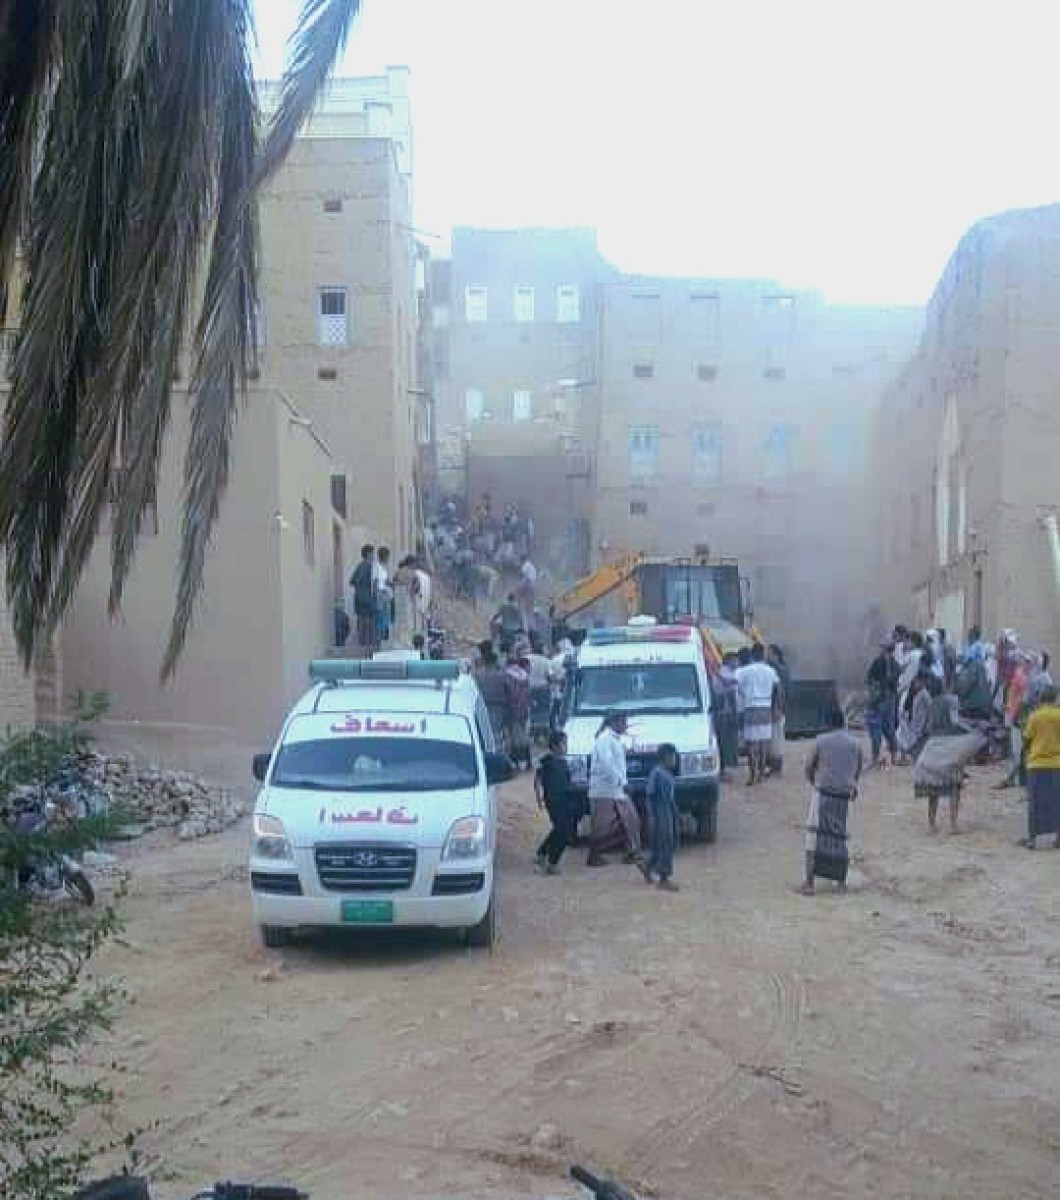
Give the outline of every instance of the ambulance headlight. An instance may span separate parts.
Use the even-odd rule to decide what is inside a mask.
[[[262,814],[255,814],[253,820],[253,832],[252,853],[256,857],[278,860],[290,860],[292,856],[291,850],[282,821],[273,816]]]
[[[442,861],[448,861],[481,858],[487,853],[487,825],[482,817],[474,816],[460,819],[453,824],[447,836],[442,855]]]

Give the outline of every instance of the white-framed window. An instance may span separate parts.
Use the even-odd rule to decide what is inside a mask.
[[[530,285],[519,285],[514,288],[513,305],[515,321],[521,323],[532,323],[535,319],[535,288]]]
[[[347,345],[348,341],[348,292],[346,288],[329,286],[318,289],[318,344],[325,346]]]
[[[795,446],[798,432],[790,425],[777,425],[770,428],[763,446],[764,455],[763,472],[767,478],[778,479],[787,477],[794,471]]]
[[[488,319],[488,290],[486,286],[480,285],[470,285],[465,288],[465,320],[470,323],[485,323]]]
[[[556,318],[558,323],[579,323],[581,319],[580,289],[578,285],[568,284],[558,285],[556,292]]]
[[[723,465],[723,436],[721,422],[714,422],[692,428],[692,473],[694,481],[700,483],[715,483],[721,481]]]
[[[485,399],[482,390],[474,388],[467,388],[465,394],[465,410],[468,421],[479,421],[484,418],[485,410]]]
[[[659,466],[659,431],[657,427],[647,426],[633,426],[629,432],[629,469],[631,479],[641,483],[657,477]]]
[[[534,415],[533,394],[531,390],[515,390],[513,394],[513,421],[531,421]]]

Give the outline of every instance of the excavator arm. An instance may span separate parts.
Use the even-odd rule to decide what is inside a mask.
[[[580,580],[554,601],[555,616],[565,621],[577,615],[595,603],[610,595],[625,585],[634,585],[637,568],[644,562],[644,555],[632,554],[617,559],[600,567],[589,575]]]

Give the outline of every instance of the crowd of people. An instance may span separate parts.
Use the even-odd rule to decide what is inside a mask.
[[[988,756],[992,746],[1005,749],[1007,770],[998,788],[1026,786],[1027,832],[1020,844],[1034,850],[1039,838],[1051,834],[1060,849],[1060,693],[1051,680],[1048,655],[1023,649],[1014,630],[1006,630],[990,644],[973,628],[962,650],[951,645],[943,629],[917,633],[900,626],[882,644],[867,673],[869,758],[837,705],[828,729],[815,740],[804,769],[811,792],[804,833],[805,873],[801,891],[812,896],[820,878],[845,891],[849,864],[848,817],[865,770],[908,765],[915,797],[925,800],[928,830],[937,832],[940,805],[946,801],[950,829],[956,833],[967,765]],[[624,744],[627,716],[617,711],[604,718],[594,745],[589,776],[590,830],[587,866],[601,866],[615,852],[663,890],[676,890],[672,864],[679,826],[674,784],[678,757],[673,746],[660,746],[640,810],[633,801],[627,776]],[[746,756],[750,788],[782,770],[788,671],[781,648],[757,644],[738,656],[727,656],[714,676],[714,712],[722,764],[728,770]],[[563,733],[555,728],[535,776],[535,793],[552,826],[537,852],[537,868],[554,875],[574,836],[576,816],[569,801],[570,776]],[[559,658],[559,671],[569,669],[569,659]]]
[[[985,641],[979,628],[972,627],[962,650],[952,645],[944,629],[932,629],[923,634],[899,626],[882,644],[867,673],[868,703],[866,714],[874,767],[912,764],[915,793],[927,800],[929,829],[935,831],[940,800],[947,800],[951,829],[956,831],[966,764],[989,755],[991,746],[999,746],[1009,765],[1004,779],[995,786],[1000,790],[1021,785],[1027,789],[1028,833],[1022,844],[1034,849],[1038,835],[1053,834],[1060,848],[1060,712],[1047,654],[1022,647],[1017,631],[1006,628],[994,642]]]
[[[511,594],[528,619],[535,609],[537,588],[541,574],[534,562],[535,528],[532,516],[521,511],[517,504],[509,504],[499,513],[491,495],[485,493],[467,519],[462,518],[459,504],[454,498],[443,501],[428,530],[428,541],[439,572],[457,597],[475,603],[489,603]]]
[[[516,764],[533,769],[533,740],[543,738],[557,730],[567,675],[574,661],[574,646],[568,639],[561,639],[548,654],[540,634],[520,628],[511,638],[497,628],[494,638],[484,640],[479,645],[475,672],[479,688],[489,715],[495,742]]]
[[[430,625],[433,601],[433,581],[426,563],[416,555],[408,555],[392,570],[390,549],[367,544],[361,547],[359,560],[349,579],[350,601],[336,605],[334,638],[337,647],[347,646],[352,635],[356,647],[365,658],[388,646],[393,639],[399,589],[407,592],[410,632],[414,645],[425,647]]]

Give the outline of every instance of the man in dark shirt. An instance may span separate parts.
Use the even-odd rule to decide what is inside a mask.
[[[658,764],[650,773],[647,786],[646,803],[650,816],[651,834],[651,856],[642,868],[646,881],[651,883],[657,875],[659,890],[677,892],[679,886],[672,881],[674,853],[677,841],[678,816],[675,775],[678,763],[676,748],[672,744],[664,743],[658,747]]]
[[[897,761],[898,753],[896,734],[898,691],[900,671],[894,652],[894,644],[889,638],[881,643],[879,653],[870,666],[867,676],[867,683],[869,695],[866,719],[872,747],[872,767],[878,767],[884,764],[880,754],[885,740],[892,765]]]
[[[570,799],[570,770],[566,755],[567,742],[564,733],[555,730],[549,737],[549,750],[540,761],[534,779],[535,796],[539,805],[547,811],[551,824],[551,830],[537,850],[536,863],[537,869],[548,875],[559,874],[562,856],[573,835],[573,814]]]
[[[375,548],[369,544],[362,547],[360,562],[351,575],[349,582],[353,592],[354,608],[357,624],[357,639],[363,653],[369,654],[378,647],[378,609],[377,605]]]
[[[524,623],[523,614],[517,603],[516,597],[514,593],[508,595],[507,599],[492,620],[491,624],[503,647],[505,643],[513,643],[524,631]]]

